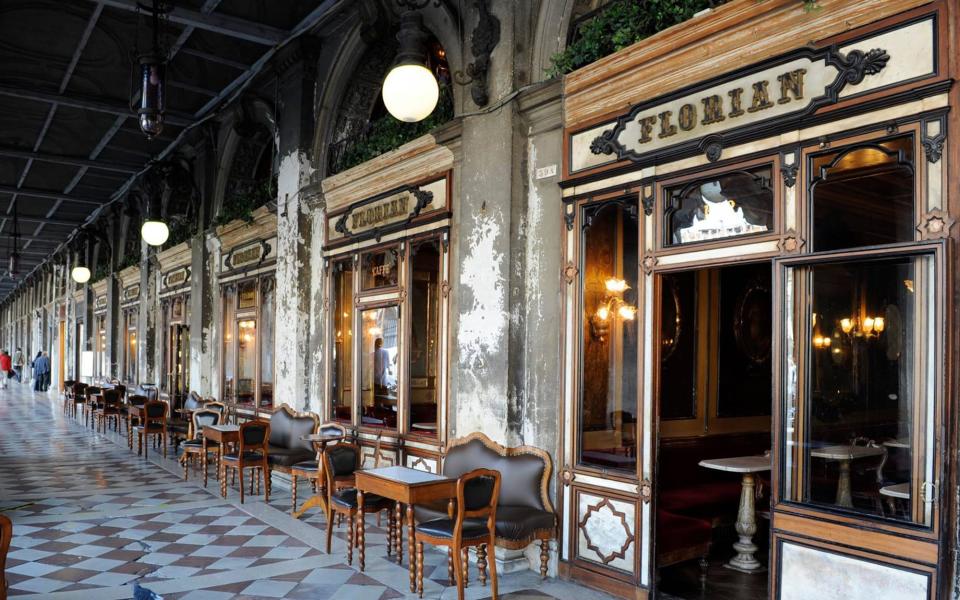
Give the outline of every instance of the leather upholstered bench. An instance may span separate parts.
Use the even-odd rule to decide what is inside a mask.
[[[315,460],[316,455],[312,442],[301,440],[301,437],[315,433],[319,426],[319,417],[313,413],[298,413],[284,403],[270,416],[270,430],[268,451],[268,461],[270,468],[289,474],[293,466],[301,462]]]
[[[510,549],[523,549],[535,540],[540,540],[540,576],[546,578],[549,555],[549,541],[557,537],[557,517],[549,497],[548,488],[552,472],[552,461],[549,454],[542,449],[526,446],[508,448],[500,445],[479,432],[451,441],[447,446],[442,468],[443,475],[457,477],[477,468],[487,468],[501,472],[501,483],[496,518],[496,545]],[[447,506],[415,506],[415,518],[419,522],[447,517]]]

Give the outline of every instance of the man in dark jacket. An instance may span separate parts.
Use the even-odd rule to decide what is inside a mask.
[[[34,362],[35,384],[34,391],[47,391],[49,386],[50,378],[50,360],[48,354],[44,351]]]

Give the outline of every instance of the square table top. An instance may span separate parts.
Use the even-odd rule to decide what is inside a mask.
[[[241,426],[233,424],[224,424],[220,425],[204,425],[204,429],[209,429],[220,432],[239,432]]]
[[[457,480],[453,478],[431,473],[421,470],[403,466],[390,466],[370,469],[357,470],[356,476],[367,476],[374,477],[410,486],[424,485]]]

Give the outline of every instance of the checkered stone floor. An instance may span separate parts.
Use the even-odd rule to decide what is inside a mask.
[[[196,472],[184,483],[179,464],[152,451],[147,460],[128,450],[125,438],[112,432],[102,435],[62,414],[59,398],[14,385],[0,394],[0,509],[14,520],[14,536],[6,563],[10,597],[76,600],[132,599],[135,582],[171,600],[212,600],[278,598],[365,600],[409,599],[407,567],[386,557],[386,529],[376,526],[375,516],[367,519],[366,571],[346,564],[346,526],[335,529],[332,553],[324,552],[326,522],[316,510],[299,521],[290,518],[290,492],[275,483],[269,504],[261,496],[251,496],[240,506],[236,488],[223,500],[213,479],[206,490]],[[530,571],[500,577],[501,598],[593,600],[606,596],[569,583],[552,580],[542,582]],[[445,555],[435,551],[425,552],[425,598],[456,598],[456,591],[448,587]],[[468,598],[489,598],[489,588],[471,582]]]

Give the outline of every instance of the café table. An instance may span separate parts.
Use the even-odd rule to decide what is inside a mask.
[[[359,567],[362,572],[365,566],[365,544],[363,503],[365,494],[375,494],[395,501],[396,529],[393,541],[396,545],[398,559],[402,560],[400,550],[402,546],[401,505],[406,505],[406,515],[408,534],[408,557],[410,592],[416,592],[416,570],[414,505],[446,500],[452,505],[456,492],[457,479],[403,466],[389,466],[371,469],[359,470],[355,472],[357,495],[357,533],[359,557]]]
[[[300,509],[293,513],[293,518],[298,519],[310,508],[316,507],[320,507],[326,515],[327,511],[325,489],[324,464],[322,459],[322,455],[328,443],[342,441],[344,437],[342,433],[317,433],[303,436],[299,439],[313,443],[316,453],[316,458],[318,465],[317,471],[316,490],[315,494],[308,499]]]
[[[884,453],[884,449],[876,446],[846,445],[833,445],[819,448],[815,448],[810,451],[810,456],[826,460],[839,462],[839,477],[835,503],[839,506],[849,508],[853,507],[851,487],[850,471],[851,461],[859,459],[879,456]]]
[[[737,554],[725,566],[731,569],[749,574],[763,572],[763,566],[755,557],[758,548],[753,542],[753,537],[757,530],[755,504],[755,473],[771,471],[771,460],[769,456],[745,456],[739,457],[700,460],[699,465],[710,469],[741,474],[741,496],[735,528],[740,540],[732,545]]]
[[[226,445],[239,443],[239,434],[240,428],[238,425],[222,424],[224,425],[204,425],[202,433],[202,441],[201,464],[202,470],[204,474],[204,488],[207,484],[207,449],[208,441],[218,442],[217,472],[220,484],[221,497],[226,498],[227,492],[226,475],[224,470],[222,457]]]
[[[128,404],[126,408],[127,414],[127,431],[128,447],[131,451],[133,448],[133,441],[132,430],[133,432],[132,419],[137,418],[142,424],[142,419],[144,415],[144,406],[140,405]]]

